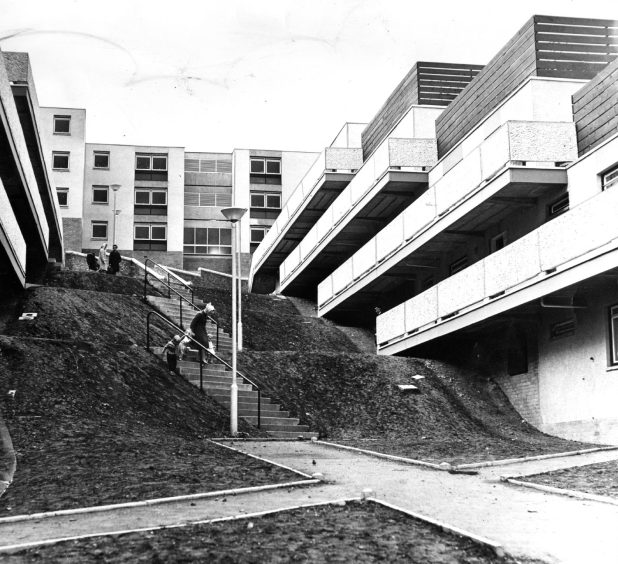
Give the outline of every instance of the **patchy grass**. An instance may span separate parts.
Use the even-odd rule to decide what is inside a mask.
[[[110,536],[65,542],[51,546],[34,548],[4,556],[6,562],[36,562],[59,561],[70,563],[87,561],[142,562],[209,562],[216,563],[239,562],[430,562],[436,564],[516,564],[511,557],[498,557],[487,547],[479,545],[464,537],[445,532],[437,527],[372,502],[349,502],[342,505],[320,506],[281,512],[261,517],[130,534],[114,537]]]
[[[527,476],[521,480],[528,482],[604,496],[618,499],[618,460],[605,462],[563,469],[535,475]]]
[[[16,412],[7,422],[18,457],[14,483],[0,500],[0,515],[107,503],[285,481],[296,475],[207,443],[206,437],[226,435],[229,428],[229,411],[181,378],[170,375],[164,363],[144,350],[146,313],[151,310],[136,298],[126,295],[62,288],[42,287],[27,292],[20,307],[15,308],[14,316],[22,311],[38,312],[35,321],[6,320],[5,335],[0,336],[0,398],[10,389],[17,389],[16,400],[3,411]],[[164,327],[154,325],[153,340],[160,345],[170,338]],[[241,421],[239,430],[252,436],[261,436],[258,430]],[[101,280],[113,278],[100,275]]]
[[[62,270],[60,271],[52,271],[46,281],[46,285],[56,287],[62,287],[70,289],[75,289],[86,290],[116,294],[132,295],[138,297],[143,295],[143,280],[128,276],[119,275],[109,275],[103,272]],[[146,290],[148,294],[160,295],[160,294],[149,285]]]
[[[417,359],[343,353],[246,352],[238,356],[241,370],[263,382],[268,394],[272,394],[304,424],[319,432],[320,438],[370,450],[436,462],[462,463],[574,450],[584,445],[542,434],[521,419],[496,384],[472,372],[466,372],[442,363]],[[419,387],[420,394],[401,393],[396,384],[413,384]],[[422,375],[422,379],[413,379],[414,375]]]

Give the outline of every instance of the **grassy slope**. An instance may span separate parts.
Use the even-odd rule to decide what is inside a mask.
[[[0,339],[0,397],[4,397],[8,389],[17,389],[16,416],[7,421],[18,456],[18,468],[14,483],[0,500],[0,514],[52,509],[179,494],[288,479],[291,475],[211,445],[203,438],[224,435],[229,427],[229,412],[181,378],[170,376],[163,362],[144,350],[146,305],[129,295],[132,283],[122,279],[84,273],[84,286],[100,280],[105,284],[118,284],[119,294],[86,290],[44,287],[28,291],[19,310],[37,312],[39,317],[33,321],[9,320]],[[154,327],[153,341],[159,345],[169,339],[168,331]],[[241,430],[254,435],[260,433],[241,422]]]

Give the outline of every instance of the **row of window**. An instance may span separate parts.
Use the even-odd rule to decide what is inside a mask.
[[[258,208],[281,209],[281,194],[279,193],[256,192],[252,191],[250,195],[250,208]]]
[[[166,224],[160,224],[155,223],[151,224],[134,224],[134,240],[139,241],[167,241],[167,228]],[[106,240],[108,239],[108,222],[106,221],[93,220],[91,223],[91,238]]]
[[[167,155],[139,154],[135,154],[135,170],[141,172],[167,172]],[[60,171],[70,171],[70,151],[52,151],[52,169]],[[109,170],[110,166],[110,153],[106,151],[93,151],[94,162],[93,169]]]

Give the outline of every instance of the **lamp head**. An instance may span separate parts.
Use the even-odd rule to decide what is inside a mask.
[[[225,208],[221,210],[222,213],[227,220],[234,223],[240,220],[245,213],[247,212],[247,208],[233,207]]]
[[[115,192],[119,190],[121,186],[120,184],[111,184],[110,186],[113,191]]]

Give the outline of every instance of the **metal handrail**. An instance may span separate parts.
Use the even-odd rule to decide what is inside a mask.
[[[156,279],[168,289],[168,298],[171,299],[172,292],[179,297],[179,315],[181,330],[184,331],[183,314],[182,304],[183,300],[188,303],[191,307],[197,311],[201,310],[193,301],[193,288],[191,288],[191,300],[190,300],[172,287],[169,283],[169,271],[167,271],[168,275],[168,283],[158,278]],[[145,257],[144,266],[144,293],[143,298],[146,302],[148,280],[147,282],[148,270],[147,263],[149,262],[157,266],[162,266],[147,257]],[[219,336],[220,330],[219,323],[211,316],[207,314],[207,318],[216,326],[216,344],[215,344],[217,351],[219,348]]]
[[[182,333],[182,329],[157,311],[151,311],[147,313],[146,332],[146,350],[150,352],[150,332],[151,316],[155,315],[172,327],[178,333]],[[258,394],[257,419],[257,427],[261,429],[261,387],[255,382],[237,370],[237,375],[255,388]],[[225,366],[231,370],[233,369],[228,363],[210,350],[190,335],[183,335],[187,338],[201,349]],[[203,391],[203,364],[200,360],[200,390]]]

